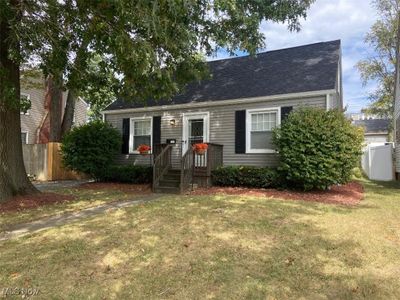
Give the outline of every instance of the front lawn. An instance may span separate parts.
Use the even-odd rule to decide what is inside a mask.
[[[32,209],[24,209],[24,207],[16,207],[19,209],[14,211],[3,210],[2,204],[0,204],[0,232],[4,231],[16,224],[32,221],[59,214],[70,212],[75,212],[84,209],[101,205],[109,202],[129,200],[133,200],[137,196],[141,196],[150,192],[150,188],[146,185],[129,185],[105,183],[104,184],[91,183],[78,187],[55,189],[50,189],[46,192],[56,193],[62,196],[72,196],[71,200],[42,205]],[[28,198],[41,199],[43,194],[39,194]],[[51,200],[54,194],[50,194],[45,197]],[[20,204],[24,204],[24,197],[21,195],[22,200]],[[57,197],[54,197],[54,201],[57,201]]]
[[[366,197],[357,207],[349,207],[300,201],[280,200],[250,196],[165,196],[161,200],[114,211],[89,219],[21,238],[0,243],[0,287],[33,287],[41,290],[37,298],[76,299],[147,299],[162,298],[189,299],[193,298],[256,299],[366,299],[396,299],[400,297],[400,200],[399,185],[374,183],[365,181]]]

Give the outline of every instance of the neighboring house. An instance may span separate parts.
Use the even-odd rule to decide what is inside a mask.
[[[110,123],[123,134],[122,155],[118,158],[121,163],[139,164],[149,162],[147,158],[139,155],[136,149],[141,144],[150,144],[157,153],[157,144],[176,143],[170,146],[171,163],[167,168],[180,170],[183,179],[186,175],[184,159],[193,143],[205,142],[221,146],[210,145],[207,156],[200,163],[196,157],[195,167],[207,169],[205,174],[210,175],[210,169],[217,165],[277,166],[278,157],[271,139],[273,128],[279,125],[291,110],[301,106],[311,106],[325,109],[342,108],[341,43],[337,40],[260,53],[255,57],[246,56],[208,62],[211,74],[211,79],[189,84],[184,92],[174,97],[169,101],[149,102],[146,106],[121,100],[114,101],[103,113],[104,120]],[[160,159],[155,164],[155,180],[157,180],[158,166]],[[212,151],[222,149],[217,159]]]
[[[44,143],[48,138],[49,131],[48,126],[49,122],[48,107],[48,102],[46,98],[46,86],[44,80],[35,80],[35,84],[28,88],[21,88],[21,96],[29,99],[31,103],[31,108],[25,112],[21,112],[21,137],[23,144],[31,144]],[[87,113],[88,105],[80,98],[76,103],[74,117],[74,125],[79,125],[87,123]],[[63,93],[62,106],[64,109],[67,93]]]
[[[386,119],[365,118],[367,119],[363,119],[355,120],[352,122],[355,126],[359,126],[364,128],[364,138],[366,144],[384,144],[389,141],[389,132],[390,120]]]
[[[395,153],[395,169],[396,179],[399,180],[400,178],[400,22],[397,22],[397,32],[396,61],[396,69],[395,81],[394,104],[394,131]]]
[[[389,142],[389,135],[390,119],[381,119],[371,115],[368,116],[361,114],[357,116],[353,115],[353,119],[352,123],[356,126],[363,127],[364,131],[364,139],[365,143],[363,149],[362,149],[361,164],[362,169],[367,177],[372,180],[389,181],[393,179],[393,144]]]

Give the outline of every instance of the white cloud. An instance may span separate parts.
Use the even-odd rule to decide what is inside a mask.
[[[367,55],[373,53],[373,49],[369,49],[363,42],[364,37],[377,18],[376,11],[368,0],[340,0],[336,1],[328,0],[316,0],[308,12],[306,19],[301,21],[301,32],[289,32],[286,25],[267,22],[261,23],[261,30],[266,36],[266,50],[271,50],[295,46],[324,41],[341,39],[342,43],[343,63],[344,100],[350,111],[354,112],[358,111],[368,103],[367,96],[368,91],[374,88],[375,84],[370,84],[366,87],[363,87],[360,77],[355,65],[360,59],[367,57]]]
[[[307,19],[301,22],[302,30],[298,33],[289,33],[286,26],[282,24],[267,23],[263,23],[261,29],[266,36],[267,40],[267,50],[328,40],[341,39],[346,43],[354,39],[361,40],[366,32],[375,20],[376,15],[368,0],[341,0],[337,1],[327,0],[317,0],[311,7],[308,13]]]

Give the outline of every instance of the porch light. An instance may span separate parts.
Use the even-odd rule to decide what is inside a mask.
[[[175,126],[176,122],[175,123],[175,119],[171,119],[170,121],[170,125],[173,126]]]

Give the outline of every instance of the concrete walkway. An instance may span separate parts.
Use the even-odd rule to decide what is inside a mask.
[[[14,225],[10,226],[6,232],[0,232],[0,241],[7,240],[13,238],[20,237],[29,234],[34,233],[58,226],[60,226],[77,221],[97,215],[101,214],[111,209],[115,209],[127,207],[147,202],[154,201],[163,196],[159,194],[152,194],[150,195],[141,197],[137,199],[121,202],[108,203],[103,205],[98,206],[81,210],[77,212],[66,213],[26,223]]]

